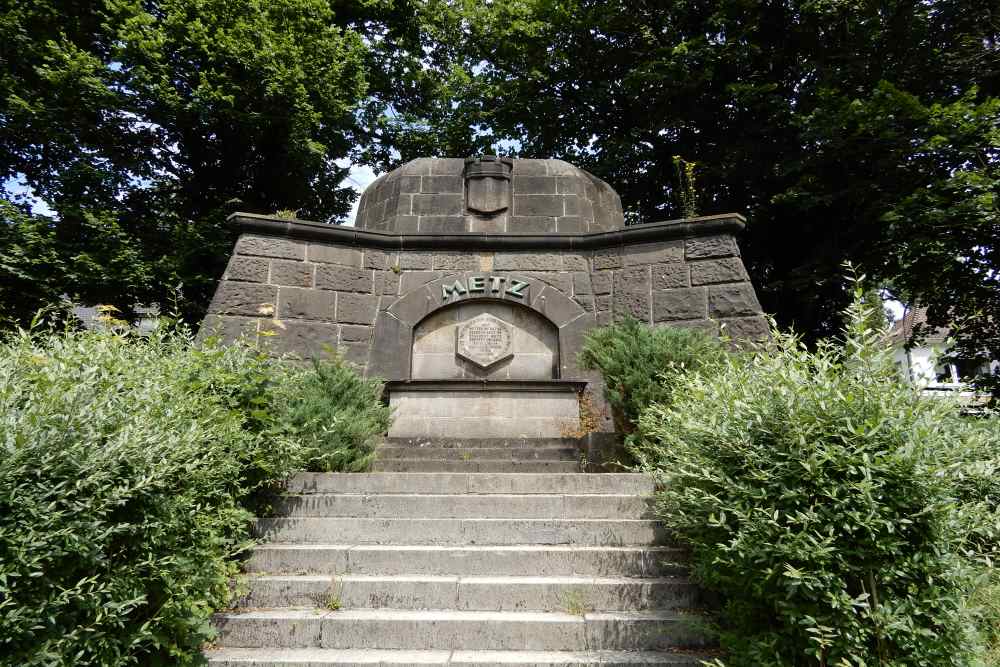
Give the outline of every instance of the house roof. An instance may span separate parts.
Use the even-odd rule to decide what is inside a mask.
[[[903,318],[895,322],[890,331],[890,341],[895,346],[903,346],[910,342],[915,332],[919,332],[921,341],[929,343],[940,343],[945,341],[950,333],[948,328],[930,326],[927,322],[927,309],[923,307],[908,308],[904,314]]]

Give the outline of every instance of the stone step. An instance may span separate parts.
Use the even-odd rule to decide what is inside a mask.
[[[698,616],[669,612],[597,612],[575,615],[559,612],[514,612],[391,610],[341,610],[335,611],[286,609],[280,610],[217,614],[214,620],[218,647],[254,648],[307,648],[354,649],[570,651],[586,648],[590,650],[657,650],[705,646],[704,634],[698,630]]]
[[[505,546],[364,545],[352,544],[266,544],[255,547],[246,563],[246,571],[253,573],[277,573],[417,575],[615,575],[635,577],[649,577],[684,574],[686,568],[686,553],[680,549],[672,547],[628,546],[517,545]]]
[[[343,518],[280,517],[256,519],[255,536],[272,542],[315,543],[325,544],[351,542],[369,544],[469,544],[497,545],[510,544],[561,544],[625,546],[654,544],[665,540],[664,530],[656,521],[637,519],[519,519]]]
[[[652,651],[479,651],[340,649],[248,649],[226,648],[206,651],[206,655],[211,667],[351,667],[364,665],[369,667],[385,665],[443,667],[453,666],[474,667],[510,666],[515,667],[572,667],[576,666],[615,667],[637,667],[647,665],[666,665],[672,667],[698,667],[711,658],[706,655]]]
[[[382,446],[395,447],[427,447],[464,449],[469,448],[475,449],[482,448],[526,448],[530,449],[553,448],[569,448],[578,449],[580,440],[572,438],[412,438],[399,437],[395,438],[383,438]]]
[[[646,475],[634,473],[570,473],[560,474],[500,473],[487,475],[472,473],[387,473],[297,473],[288,480],[285,491],[293,494],[316,493],[351,493],[374,494],[393,493],[416,494],[614,494],[651,496],[654,488],[652,479]]]
[[[581,472],[579,461],[545,460],[480,459],[461,460],[449,459],[376,459],[372,467],[375,472],[456,472],[479,473],[568,473]]]
[[[415,460],[425,459],[459,461],[481,461],[485,460],[504,461],[510,460],[519,461],[564,461],[579,462],[580,452],[576,447],[541,447],[535,448],[523,447],[515,448],[493,447],[476,447],[398,446],[382,446],[377,449],[377,459],[383,461],[402,459]]]
[[[593,495],[499,494],[481,495],[455,494],[299,494],[280,497],[275,504],[275,513],[280,516],[299,517],[366,517],[405,518],[409,517],[460,518],[546,518],[551,517],[601,519],[625,518],[630,519],[653,518],[652,499],[631,495]]]
[[[237,605],[242,608],[271,608],[278,607],[426,609],[475,611],[560,611],[577,614],[587,611],[612,611],[691,608],[697,604],[696,588],[686,579],[567,576],[555,577],[533,576],[512,576],[359,575],[315,576],[257,576],[248,578],[249,591]]]

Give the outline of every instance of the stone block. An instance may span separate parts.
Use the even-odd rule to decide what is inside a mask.
[[[512,216],[507,226],[507,231],[513,233],[549,233],[557,231],[557,218],[553,217],[531,216]]]
[[[405,294],[443,276],[445,273],[438,271],[404,271],[400,277],[400,293]]]
[[[492,218],[486,219],[471,216],[464,219],[468,229],[466,230],[473,233],[488,234],[500,234],[506,232],[506,216],[500,215]]]
[[[497,253],[494,262],[494,271],[555,271],[561,267],[561,257],[557,254],[533,253]]]
[[[656,327],[684,328],[689,329],[697,329],[709,335],[718,337],[719,333],[719,327],[718,323],[712,320],[702,319],[697,319],[693,320],[671,321],[656,323]]]
[[[419,222],[419,217],[412,215],[396,215],[396,222],[395,231],[401,234],[410,234],[418,232]]]
[[[589,312],[595,312],[595,302],[593,296],[581,295],[574,295],[574,301],[579,304],[584,311]]]
[[[422,215],[419,220],[418,230],[422,233],[429,233],[446,234],[461,233],[466,230],[466,225],[465,218],[460,215]]]
[[[406,270],[417,269],[431,269],[433,256],[432,252],[414,252],[400,252],[398,256],[397,263],[400,269]]]
[[[422,175],[431,173],[431,166],[434,162],[434,158],[418,158],[408,162],[401,167],[400,175]]]
[[[338,266],[318,265],[316,271],[315,284],[317,289],[350,292],[372,293],[374,284],[372,270]]]
[[[583,255],[567,254],[562,254],[562,267],[564,270],[589,272],[589,263],[587,258]]]
[[[372,349],[367,370],[370,375],[387,379],[406,379],[409,374],[409,354],[399,354],[399,350],[408,350],[410,346],[410,329],[390,314],[382,312],[377,317],[373,331],[373,338]]]
[[[340,293],[337,300],[337,321],[342,323],[371,324],[374,318],[377,304],[377,297],[369,295]]]
[[[394,271],[388,270],[389,271],[376,272],[376,276],[374,290],[375,294],[392,295],[396,295],[399,293],[400,281],[400,274]]]
[[[513,162],[513,174],[515,177],[520,176],[543,176],[547,175],[547,169],[546,160],[532,159],[520,159]]]
[[[631,316],[644,323],[650,323],[650,296],[648,291],[616,291],[613,296],[613,309],[616,321],[628,316]]]
[[[563,197],[558,195],[520,195],[518,194],[513,197],[514,203],[513,210],[513,214],[519,216],[560,216],[564,215]]]
[[[406,194],[404,195],[400,195],[396,203],[395,214],[397,218],[402,217],[418,217],[413,211],[413,195]],[[373,214],[369,213],[369,228],[370,224]]]
[[[360,325],[343,325],[341,328],[341,341],[347,343],[367,342],[371,337],[372,327]]]
[[[432,268],[436,270],[451,271],[473,271],[478,269],[478,259],[476,255],[471,253],[455,252],[442,252],[434,254],[432,262]]]
[[[448,175],[461,175],[464,173],[465,165],[464,159],[460,158],[437,158],[432,161],[431,168],[431,173],[435,175],[441,174]]]
[[[462,216],[464,205],[462,194],[421,194],[412,196],[412,214],[423,216]]]
[[[393,316],[410,324],[416,323],[430,311],[436,302],[432,298],[431,291],[426,287],[421,287],[408,292],[404,292],[401,297],[388,306],[388,310]],[[440,294],[440,289],[439,285],[435,291]],[[432,283],[436,286],[440,283]]]
[[[623,253],[624,265],[629,266],[675,262],[684,261],[684,246],[681,240],[658,243],[640,244],[624,248]]]
[[[513,191],[519,195],[528,194],[556,194],[556,178],[548,176],[537,176],[519,175],[514,177],[513,182]]]
[[[198,339],[203,340],[207,337],[216,337],[224,344],[228,344],[245,337],[250,343],[256,342],[257,330],[260,319],[255,317],[224,316],[218,315],[208,315],[203,321],[198,333]]]
[[[318,358],[325,357],[330,349],[336,349],[338,328],[335,324],[286,320],[263,320],[261,326],[261,343],[274,354],[281,355],[287,354],[307,358]]]
[[[612,299],[610,294],[595,296],[595,307],[598,312],[605,312],[611,310],[612,303]]]
[[[464,186],[463,177],[458,175],[433,175],[422,177],[422,182],[420,192],[436,194],[443,193],[456,193],[460,194],[464,193]]]
[[[655,291],[653,295],[653,322],[681,320],[703,319],[707,317],[707,289],[702,287],[684,288]]]
[[[672,289],[690,286],[690,267],[686,264],[682,262],[676,262],[672,263],[658,264],[651,265],[652,287],[655,290]]]
[[[606,249],[595,252],[592,258],[593,268],[597,270],[619,268],[622,266],[622,257],[619,249]]]
[[[557,326],[561,326],[581,315],[583,311],[579,305],[564,294],[549,286],[545,286],[537,295],[532,302],[533,307],[541,312],[553,323]]]
[[[574,176],[560,176],[556,177],[558,194],[583,194],[581,186],[581,178]]]
[[[328,263],[333,264],[360,268],[362,265],[362,252],[358,249],[339,246],[315,243],[311,243],[308,247],[308,258],[310,262]]]
[[[230,260],[222,280],[263,283],[267,282],[269,262],[264,258],[250,257],[234,255]]]
[[[283,287],[279,292],[276,318],[281,319],[300,319],[324,321],[335,321],[336,294],[315,290]]]
[[[614,272],[614,288],[615,292],[624,291],[648,291],[650,283],[650,272],[648,266],[638,266],[636,267],[630,267],[620,270]]]
[[[612,286],[612,273],[609,271],[602,271],[600,272],[595,272],[591,274],[591,282],[593,293],[598,295],[603,294],[610,294]]]
[[[369,342],[363,342],[361,343],[343,343],[337,347],[337,351],[344,360],[353,365],[363,372],[367,364],[369,353]]]
[[[757,299],[752,286],[748,283],[729,285],[718,285],[709,287],[708,297],[709,313],[713,318],[722,318],[749,315],[759,315],[761,311],[760,305]]]
[[[380,250],[370,249],[365,249],[364,254],[363,267],[368,269],[385,270],[389,268],[392,263],[390,254]]]
[[[573,292],[574,296],[581,295],[591,295],[593,292],[590,273],[586,272],[578,271],[572,274],[572,278]]]
[[[735,341],[745,340],[758,341],[767,339],[770,335],[770,330],[767,320],[761,316],[750,316],[752,317],[732,318],[727,318],[720,321],[723,327],[723,333]]]
[[[579,197],[576,195],[563,195],[564,216],[571,217],[578,217],[580,214],[580,208]]]
[[[243,234],[236,243],[235,253],[239,255],[259,256],[266,257],[297,260],[301,261],[305,259],[305,243],[289,239],[270,237],[249,235]]]
[[[557,219],[557,231],[561,233],[574,234],[582,233],[586,231],[587,223],[582,217],[575,215],[568,215]]]
[[[726,258],[694,262],[690,264],[691,280],[691,285],[700,285],[738,282],[746,280],[747,276],[741,260],[737,257]]]
[[[210,313],[222,315],[267,316],[273,315],[278,290],[276,286],[248,283],[221,281],[209,309]]]
[[[401,175],[398,179],[400,193],[420,193],[422,190],[422,176],[405,175]]]
[[[583,347],[586,333],[599,324],[594,316],[588,313],[562,326],[559,332],[559,341],[561,353],[561,378],[581,378],[585,376],[583,369],[579,368],[578,357]]]
[[[313,286],[313,275],[314,265],[309,263],[284,260],[272,260],[270,271],[270,283],[277,285],[309,288]]]
[[[686,242],[686,258],[689,260],[710,258],[728,256],[739,256],[739,251],[734,239],[731,235],[723,235],[703,238],[689,239]]]

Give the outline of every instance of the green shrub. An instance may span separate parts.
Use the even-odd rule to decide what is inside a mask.
[[[631,317],[623,321],[588,332],[580,357],[580,363],[586,368],[600,370],[605,382],[605,394],[611,407],[616,428],[619,432],[630,433],[635,429],[641,411],[650,404],[669,405],[679,378],[687,371],[696,370],[706,371],[719,365],[727,353],[721,341],[699,330],[667,327],[653,328],[643,324]]]
[[[275,427],[279,433],[296,441],[301,448],[301,467],[311,471],[363,471],[370,467],[379,437],[390,425],[391,408],[381,403],[382,385],[379,381],[362,378],[336,355],[328,359],[315,361],[306,370],[287,376],[276,394]]]
[[[288,391],[292,380],[315,396],[318,384],[331,389],[330,401],[337,402],[336,388],[353,386],[345,371],[289,371],[286,364],[245,346],[192,345],[189,335],[158,333],[148,339],[110,333],[68,332],[33,335],[21,331],[0,345],[0,665],[177,665],[198,662],[201,644],[210,638],[209,614],[231,600],[230,581],[236,570],[232,557],[248,546],[250,518],[245,503],[299,466],[307,450],[309,461],[350,466],[344,442],[353,434],[360,438],[366,427],[356,426],[335,443],[322,440],[301,423],[293,428],[282,421],[299,414],[293,404],[277,411],[276,396]],[[334,414],[357,414],[356,395],[349,395],[346,409]],[[308,443],[304,448],[287,435],[298,429]],[[337,379],[323,385],[320,377]]]
[[[692,547],[695,578],[721,595],[719,630],[729,665],[971,665],[978,639],[967,597],[974,582],[974,562],[995,549],[996,499],[989,478],[998,461],[997,442],[990,429],[963,421],[950,401],[922,399],[899,379],[881,333],[866,326],[874,317],[859,293],[848,313],[849,324],[840,343],[824,342],[812,353],[793,336],[775,331],[772,341],[752,355],[728,358],[710,377],[693,372],[677,379],[670,405],[650,406],[639,418],[644,438],[635,443],[635,455],[659,480],[658,513],[675,534]]]

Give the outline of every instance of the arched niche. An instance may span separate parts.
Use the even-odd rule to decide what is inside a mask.
[[[440,379],[546,380],[558,378],[559,360],[559,332],[555,325],[536,311],[514,302],[490,299],[464,300],[434,311],[419,322],[413,329],[411,357],[411,378],[415,380]],[[461,333],[463,341],[485,321],[493,323],[488,328],[500,327],[505,330],[504,337],[509,336],[509,348],[495,363],[483,364],[463,357],[459,352]]]

